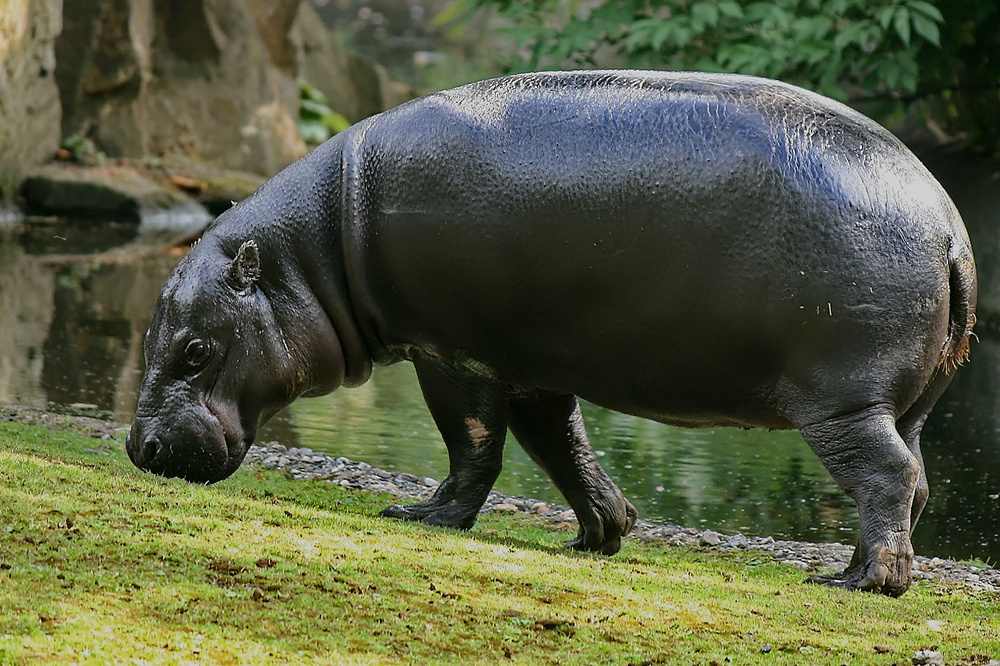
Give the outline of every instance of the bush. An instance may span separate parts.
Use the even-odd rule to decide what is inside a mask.
[[[927,0],[774,0],[768,3],[721,0],[460,0],[469,9],[495,8],[510,24],[506,31],[518,48],[518,54],[509,64],[509,69],[522,70],[556,67],[588,67],[610,62],[630,67],[683,70],[738,72],[782,79],[851,103],[878,102],[879,106],[865,109],[885,120],[891,113],[899,114],[920,100],[922,111],[948,132],[968,134],[975,142],[993,151],[1000,141],[1000,114],[996,113],[1000,75],[1000,0],[952,3]]]

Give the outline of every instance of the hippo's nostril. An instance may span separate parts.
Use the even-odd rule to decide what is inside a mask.
[[[143,443],[141,454],[141,461],[145,464],[151,463],[162,450],[162,443],[159,438],[154,435],[147,438]]]

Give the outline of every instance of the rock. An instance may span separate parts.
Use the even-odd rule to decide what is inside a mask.
[[[11,199],[27,171],[51,158],[60,146],[60,102],[55,76],[55,41],[61,29],[63,0],[7,0],[0,11],[0,126],[0,201]]]
[[[698,543],[703,546],[719,546],[722,542],[722,536],[718,533],[711,530],[705,530],[700,534]]]
[[[63,3],[63,30],[56,43],[56,79],[63,108],[62,135],[86,134],[109,156],[136,157],[177,153],[197,156],[223,167],[271,175],[306,152],[297,130],[298,90],[293,77],[270,60],[268,49],[258,31],[253,9],[260,4],[239,0],[192,0],[183,3],[140,0],[77,0]]]
[[[941,652],[933,650],[921,650],[912,655],[912,663],[915,665],[931,665],[944,664],[943,654]]]
[[[63,138],[74,138],[113,158],[161,156],[176,184],[216,215],[257,188],[261,181],[304,154],[306,149],[298,130],[299,75],[328,95],[332,107],[353,122],[416,96],[412,88],[393,82],[382,67],[343,48],[306,0],[189,0],[183,3],[137,0],[7,0],[0,16],[0,202],[12,199],[29,170],[53,157]],[[192,158],[222,171],[209,177],[187,167],[177,167],[176,159]],[[175,219],[160,219],[160,226],[175,224]]]
[[[414,93],[393,83],[382,68],[343,49],[305,0],[188,0],[182,3],[142,0],[78,0],[63,3],[63,30],[55,45],[56,75],[63,111],[61,127],[64,136],[86,135],[108,156],[186,155],[223,168],[270,175],[302,155],[306,149],[298,130],[299,89],[296,78],[302,76],[327,95],[334,110],[354,121],[412,97]]]
[[[552,513],[552,508],[548,503],[544,502],[536,502],[530,506],[530,511],[539,515],[546,515]]]
[[[742,534],[735,534],[729,538],[724,545],[728,548],[733,549],[744,549],[748,547],[749,543],[747,537]]]
[[[188,156],[173,154],[165,157],[155,164],[155,168],[176,186],[180,187],[215,216],[220,214],[255,191],[265,182],[265,178],[258,174],[240,170],[219,168]]]
[[[99,167],[83,167],[71,164],[54,162],[37,168],[29,174],[21,191],[31,211],[46,214],[71,214],[77,217],[89,217],[139,223],[145,233],[173,232],[180,236],[190,235],[203,228],[213,218],[206,209],[179,191],[160,184],[127,165],[115,165]]]
[[[514,504],[506,502],[495,505],[493,508],[495,511],[507,513],[515,513],[519,511],[518,507]]]

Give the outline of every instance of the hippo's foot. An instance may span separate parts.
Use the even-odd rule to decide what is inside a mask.
[[[891,550],[885,547],[873,551],[873,556],[859,556],[860,546],[856,550],[851,563],[844,571],[836,574],[824,574],[811,576],[806,581],[844,589],[877,592],[896,598],[906,592],[911,583],[911,569],[913,554],[907,537],[904,549]]]
[[[616,501],[609,506],[593,506],[589,515],[577,515],[580,526],[577,537],[566,544],[569,549],[597,552],[607,555],[615,555],[621,549],[621,538],[631,530],[638,516],[636,508],[619,494]]]
[[[478,507],[471,507],[455,502],[441,506],[427,507],[428,502],[411,505],[392,505],[384,509],[381,513],[382,517],[387,517],[411,521],[419,521],[429,525],[451,527],[466,530],[471,528],[476,522],[478,515]]]
[[[451,479],[446,479],[439,487],[433,496],[427,500],[410,505],[392,505],[380,512],[383,517],[422,522],[429,525],[449,527],[465,530],[470,529],[476,522],[479,511],[485,500],[485,494],[482,500],[478,500],[478,493],[458,493]]]

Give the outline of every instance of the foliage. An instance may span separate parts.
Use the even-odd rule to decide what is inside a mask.
[[[501,1],[502,12],[517,23],[511,34],[531,53],[525,64],[534,69],[547,59],[554,63],[569,61],[579,65],[593,65],[600,49],[610,46],[632,67],[644,67],[736,72],[766,76],[810,85],[827,94],[845,99],[851,85],[873,93],[884,87],[914,92],[918,82],[918,56],[922,49],[939,46],[942,15],[935,6],[924,0],[784,0],[743,3],[732,0],[608,0],[586,7],[578,6],[559,22],[550,19],[569,7],[562,0]]]
[[[232,479],[210,487],[145,475],[128,464],[120,439],[98,440],[75,433],[0,421],[0,664],[195,663],[267,664],[400,663],[608,663],[879,664],[908,663],[915,651],[939,645],[949,663],[979,663],[977,655],[999,653],[1000,635],[994,596],[920,582],[901,600],[801,584],[802,572],[753,553],[710,553],[631,542],[613,559],[568,552],[559,547],[570,532],[550,531],[531,519],[487,514],[470,534],[373,517],[388,499],[322,482],[290,481],[276,473],[241,470]]]
[[[1000,115],[996,113],[1000,67],[997,62],[1000,43],[1000,0],[948,3],[937,0],[775,0],[770,2],[722,0],[461,0],[467,8],[496,8],[509,23],[507,33],[521,49],[511,68],[581,67],[608,64],[663,69],[738,72],[786,80],[853,103],[877,100],[882,105],[865,109],[885,120],[890,111],[898,116],[912,101],[927,99],[934,103],[926,109],[953,132],[972,132],[975,138],[997,144]]]
[[[920,63],[921,84],[918,97],[925,108],[925,115],[933,118],[950,134],[967,134],[971,146],[992,152],[1000,150],[1000,72],[1000,0],[977,0],[977,2],[939,2],[946,23],[942,27],[942,51],[933,57],[925,54]]]
[[[330,108],[328,97],[303,78],[299,77],[297,81],[300,92],[300,100],[298,124],[300,133],[307,144],[313,146],[318,145],[338,133],[348,128],[351,123],[344,116]]]
[[[104,164],[107,158],[105,153],[97,149],[95,143],[89,138],[76,133],[63,139],[60,148],[64,151],[74,160],[82,164],[89,166],[100,166]]]

